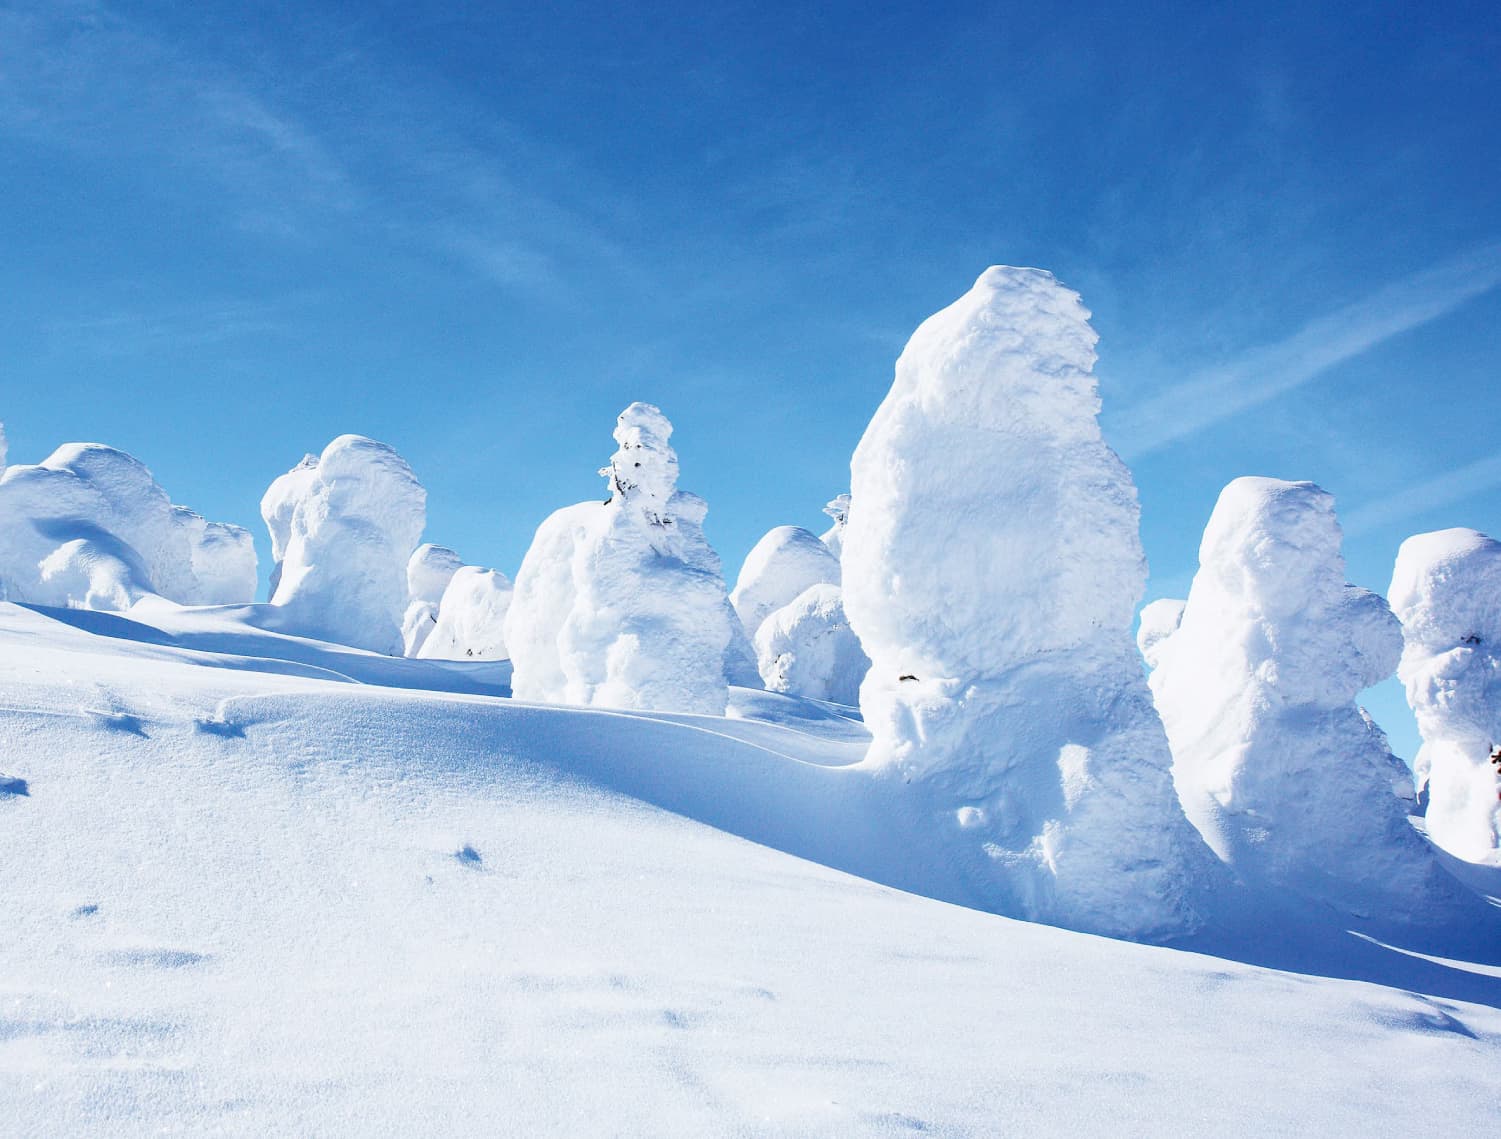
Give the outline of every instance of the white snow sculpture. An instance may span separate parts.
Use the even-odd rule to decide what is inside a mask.
[[[1149,681],[1172,748],[1174,778],[1185,811],[1213,850],[1245,880],[1272,885],[1360,915],[1409,918],[1448,888],[1429,848],[1408,822],[1409,802],[1393,793],[1394,780],[1412,785],[1403,763],[1391,754],[1384,736],[1354,702],[1360,691],[1392,675],[1401,651],[1401,628],[1382,598],[1346,583],[1332,496],[1312,483],[1239,477],[1222,491],[1203,536],[1199,565],[1177,629],[1146,652],[1156,665]]]
[[[309,457],[270,486],[260,505],[278,562],[271,604],[284,610],[283,627],[289,631],[391,655],[402,654],[402,622],[407,603],[406,565],[425,524],[425,492],[402,457],[390,446],[355,434],[335,438],[317,458]]]
[[[127,453],[100,444],[78,443],[63,445],[40,464],[7,466],[0,481],[0,597],[35,604],[120,611],[151,595],[186,605],[249,602],[256,590],[256,560],[248,531],[227,524],[210,523],[186,508],[173,505],[146,467]]]
[[[1501,864],[1501,759],[1496,758],[1501,740],[1501,543],[1477,531],[1457,528],[1412,536],[1400,546],[1390,590],[1391,605],[1402,623],[1404,646],[1399,671],[1423,740],[1415,765],[1419,782],[1427,787],[1426,825],[1429,835],[1446,850],[1468,861]]]
[[[707,509],[702,499],[676,489],[678,463],[668,440],[673,427],[655,406],[634,402],[620,415],[614,435],[619,447],[602,473],[609,479],[610,497],[604,504],[588,502],[558,510],[541,525],[521,566],[505,628],[505,640],[513,662],[513,693],[520,700],[723,714],[726,707],[725,656],[731,637],[731,619],[718,557],[703,536],[701,525]]]
[[[844,614],[841,589],[837,585],[823,584],[811,586],[787,605],[773,612],[761,623],[755,642],[761,676],[767,690],[848,705],[858,704],[860,685],[870,664]]]
[[[457,552],[445,547],[426,542],[414,551],[407,565],[408,604],[403,619],[402,632],[404,655],[415,658],[437,623],[439,608],[444,592],[455,573],[464,565]]]
[[[1127,469],[1101,438],[1093,367],[1096,337],[1079,297],[1044,271],[993,266],[964,297],[920,325],[897,362],[895,381],[856,449],[842,556],[845,610],[872,664],[861,689],[861,708],[873,736],[866,766],[904,778],[955,826],[987,905],[1025,917],[1105,933],[1148,938],[1173,936],[1199,923],[1195,894],[1219,869],[1179,808],[1170,782],[1168,746],[1129,633],[1145,580],[1135,489]]]
[[[749,636],[754,639],[761,624],[769,614],[791,602],[813,585],[824,584],[838,585],[840,581],[840,561],[816,535],[800,527],[786,525],[775,527],[760,539],[746,557],[730,599]]]
[[[473,566],[463,566],[453,574],[441,598],[436,624],[415,655],[425,659],[466,660],[506,660],[508,656],[504,633],[505,621],[513,596],[512,583],[502,572]]]
[[[842,493],[829,502],[823,509],[823,513],[830,517],[833,522],[832,527],[819,537],[836,558],[841,557],[844,531],[847,521],[851,499],[849,493]]]

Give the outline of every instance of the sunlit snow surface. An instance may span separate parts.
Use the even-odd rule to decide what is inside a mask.
[[[1312,915],[1235,894],[1196,943],[1221,957],[1092,937],[961,908],[965,881],[933,819],[893,780],[852,766],[866,747],[860,723],[833,706],[736,689],[728,718],[526,706],[505,699],[506,666],[389,659],[262,631],[263,606],[194,611],[140,604],[127,615],[0,607],[0,1131],[21,1135],[247,1134],[1126,1135],[1491,1134],[1501,1102],[1501,975],[1495,925],[1473,930],[1478,956],[1458,937],[1394,949],[1375,926],[1356,938]],[[1252,959],[1303,968],[1303,975],[1256,968]]]

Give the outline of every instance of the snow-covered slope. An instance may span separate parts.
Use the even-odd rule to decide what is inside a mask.
[[[534,706],[494,697],[495,666],[394,659],[283,636],[257,626],[265,606],[189,611],[161,604],[119,615],[0,607],[0,1081],[0,1130],[17,1135],[257,1134],[1124,1135],[1488,1134],[1501,1096],[1501,967],[1438,963],[1387,949],[1306,914],[1217,920],[1197,944],[1340,975],[1378,976],[1392,987],[1271,971],[1237,961],[1092,937],[960,908],[962,883],[895,781],[873,779],[856,763],[868,742],[861,726],[820,704],[736,689],[729,718]]]

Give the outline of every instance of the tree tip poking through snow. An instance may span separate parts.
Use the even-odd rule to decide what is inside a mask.
[[[1093,367],[1096,337],[1079,296],[1041,270],[993,267],[964,296],[920,325],[897,362],[894,382],[856,449],[842,559],[845,609],[872,665],[861,690],[861,707],[874,738],[867,765],[901,773],[941,816],[985,821],[954,833],[991,908],[1078,928],[1139,937],[1164,937],[1189,930],[1198,920],[1194,898],[1216,870],[1208,852],[1180,812],[1172,790],[1166,741],[1150,700],[1129,632],[1145,580],[1135,489],[1128,471],[1101,438]]]
[[[841,493],[827,503],[822,512],[832,519],[833,525],[819,537],[836,558],[841,555],[844,529],[847,522],[851,499],[849,493]]]
[[[841,575],[839,560],[819,537],[800,527],[786,525],[773,528],[759,540],[746,557],[729,598],[748,633],[754,640],[763,621],[773,612],[790,603],[812,586],[822,584],[840,585]]]
[[[1400,546],[1390,590],[1391,603],[1402,623],[1404,646],[1399,671],[1423,741],[1415,766],[1418,779],[1427,787],[1426,829],[1435,842],[1456,856],[1476,862],[1501,863],[1501,760],[1493,759],[1501,742],[1501,542],[1471,529],[1450,529],[1413,536]]]
[[[272,483],[262,501],[261,511],[271,535],[276,565],[271,603],[283,609],[285,628],[307,635],[392,655],[402,654],[402,625],[408,599],[407,564],[425,524],[425,492],[405,460],[390,446],[359,435],[340,435],[317,458],[310,456]]]
[[[452,574],[438,606],[436,622],[415,655],[425,659],[466,660],[504,660],[509,658],[504,632],[505,622],[513,596],[512,582],[500,571],[473,566],[462,566]]]
[[[413,551],[406,568],[408,602],[402,625],[403,653],[409,657],[418,656],[424,642],[437,623],[439,606],[446,588],[454,575],[464,565],[460,556],[453,549],[425,542]]]
[[[1224,488],[1206,528],[1197,572],[1177,629],[1154,646],[1151,685],[1173,749],[1175,782],[1186,810],[1214,850],[1246,880],[1268,884],[1356,914],[1380,913],[1385,920],[1410,922],[1454,894],[1427,845],[1407,823],[1408,800],[1393,793],[1394,780],[1410,781],[1379,730],[1354,702],[1359,692],[1391,675],[1401,650],[1400,628],[1382,598],[1347,584],[1332,496],[1312,483],[1242,477]]]
[[[583,503],[554,512],[539,528],[519,570],[504,637],[514,666],[512,690],[518,699],[558,703],[724,714],[728,693],[725,676],[733,615],[727,601],[720,563],[701,530],[708,506],[697,496],[677,490],[678,460],[668,442],[673,426],[652,404],[633,403],[619,416],[614,433],[617,449],[602,474],[611,482],[609,501]]]
[[[774,611],[760,624],[755,641],[760,673],[767,690],[847,705],[858,705],[860,685],[870,664],[844,614],[841,589],[833,584],[814,584],[786,605]]]
[[[123,611],[145,597],[159,597],[184,605],[239,603],[254,599],[257,563],[249,533],[236,526],[209,522],[185,507],[174,505],[143,463],[122,451],[93,442],[63,444],[39,465],[9,465],[0,476],[0,596],[33,604]]]

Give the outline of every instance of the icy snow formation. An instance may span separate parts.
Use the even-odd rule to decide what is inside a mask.
[[[1408,822],[1409,802],[1394,793],[1394,784],[1412,785],[1406,767],[1390,753],[1384,736],[1354,703],[1358,692],[1392,675],[1402,648],[1399,625],[1381,597],[1345,583],[1340,531],[1330,495],[1312,483],[1241,477],[1224,488],[1206,528],[1196,574],[1178,628],[1147,652],[1155,664],[1150,683],[1172,747],[1174,778],[1183,806],[1210,846],[1243,879],[1284,889],[1348,911],[1409,918],[1453,891],[1427,845]]]
[[[127,453],[100,444],[64,444],[39,465],[9,465],[0,478],[0,598],[43,605],[120,611],[151,595],[189,606],[252,601],[256,587],[256,562],[251,536],[240,527],[209,522],[187,508],[173,505],[146,467]]]
[[[422,645],[437,623],[439,607],[444,592],[453,576],[464,564],[453,549],[426,542],[414,551],[407,564],[408,605],[403,619],[402,632],[404,654],[409,657],[418,656]]]
[[[673,426],[656,407],[638,401],[621,412],[614,434],[619,447],[602,473],[610,482],[610,498],[604,503],[586,502],[554,512],[540,527],[518,573],[504,635],[514,665],[513,691],[518,700],[724,714],[727,700],[726,651],[731,641],[733,612],[728,606],[719,558],[701,533],[707,506],[699,497],[676,489],[679,463],[668,442]]]
[[[506,660],[508,656],[504,632],[506,618],[513,596],[513,585],[502,572],[465,565],[453,574],[442,596],[435,625],[415,655],[424,659],[464,660],[469,659]]]
[[[1194,895],[1217,867],[1175,802],[1166,739],[1151,702],[1129,629],[1145,580],[1135,489],[1128,471],[1101,438],[1093,365],[1096,338],[1079,297],[1044,271],[993,266],[964,297],[920,325],[897,362],[895,381],[856,449],[842,559],[846,613],[873,665],[861,688],[861,708],[874,739],[866,764],[907,779],[949,823],[975,863],[976,887],[1004,912],[1084,929],[1140,937],[1170,936],[1198,923]]]
[[[406,567],[425,525],[425,492],[402,457],[390,446],[355,434],[335,438],[318,457],[310,456],[272,483],[262,500],[261,511],[271,535],[276,566],[271,603],[284,611],[286,628],[313,637],[392,655],[402,655],[402,622],[408,599]]]
[[[730,599],[748,634],[753,638],[768,615],[791,602],[814,584],[840,584],[840,562],[818,536],[800,527],[785,525],[775,527],[760,539],[746,557]]]
[[[1412,536],[1400,546],[1390,590],[1391,604],[1402,623],[1405,645],[1398,670],[1424,740],[1415,764],[1419,781],[1427,783],[1427,832],[1441,847],[1466,860],[1501,864],[1501,766],[1492,758],[1501,742],[1501,543],[1472,529],[1451,529]]]
[[[842,493],[829,502],[822,511],[834,521],[830,529],[820,536],[821,540],[837,559],[842,553],[844,529],[847,523],[851,498],[848,493]]]
[[[860,685],[870,664],[845,616],[840,586],[820,584],[809,587],[789,604],[773,612],[761,624],[755,640],[761,677],[769,690],[849,705],[858,704]]]

